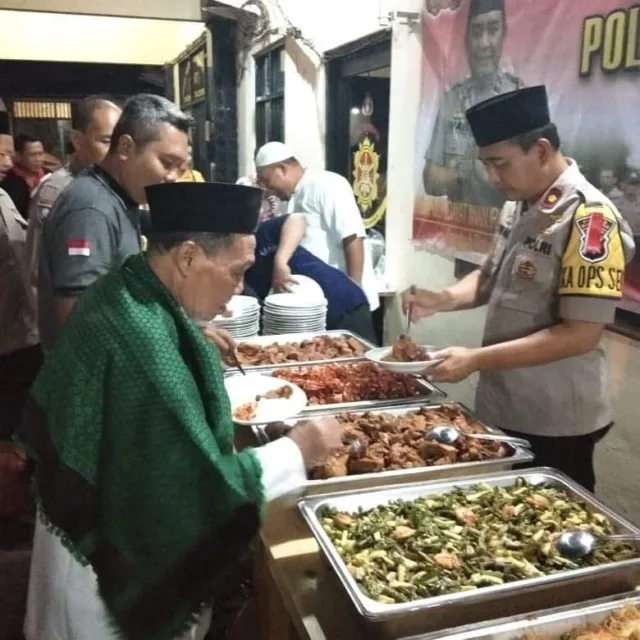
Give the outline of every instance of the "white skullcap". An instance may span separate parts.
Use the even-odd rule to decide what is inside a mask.
[[[287,146],[281,142],[269,142],[262,146],[258,151],[255,158],[255,164],[258,169],[283,162],[295,157],[295,153]]]

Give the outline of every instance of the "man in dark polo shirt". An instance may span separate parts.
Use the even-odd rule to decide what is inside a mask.
[[[245,273],[245,290],[248,286],[261,301],[268,296],[272,286],[275,291],[286,291],[295,281],[295,275],[303,275],[312,279],[321,287],[328,302],[327,319],[327,330],[347,330],[355,332],[373,343],[377,342],[366,295],[361,287],[347,275],[338,269],[330,266],[299,245],[306,232],[306,217],[301,214],[291,214],[270,219],[260,224],[256,232],[255,264]]]
[[[188,156],[188,136],[190,119],[168,100],[160,96],[143,94],[130,98],[114,130],[109,152],[102,164],[88,168],[59,196],[44,223],[38,281],[38,304],[39,326],[43,347],[50,347],[60,325],[71,311],[81,293],[99,277],[123,262],[125,258],[140,251],[141,243],[138,206],[146,203],[145,187],[158,183],[175,181]]]

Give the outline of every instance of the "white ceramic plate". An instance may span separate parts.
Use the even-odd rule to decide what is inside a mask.
[[[274,324],[313,324],[324,323],[326,320],[326,313],[317,316],[301,317],[281,317],[269,315],[268,314],[263,317],[263,322],[268,322]]]
[[[312,324],[302,324],[280,325],[273,325],[266,323],[262,327],[270,332],[287,333],[311,333],[325,330],[327,324],[323,322],[322,323]]]
[[[215,321],[229,321],[252,313],[259,313],[259,304],[258,300],[250,296],[233,296],[232,298],[226,306],[227,310],[231,312],[231,316],[226,317],[222,315],[216,316]]]
[[[231,376],[225,379],[226,390],[230,400],[234,422],[240,425],[247,426],[287,420],[299,414],[307,406],[307,397],[303,390],[294,384],[269,376],[252,373],[245,376],[241,374]],[[293,390],[292,397],[285,399],[264,399],[257,402],[256,417],[250,420],[242,420],[235,417],[236,410],[246,403],[255,402],[256,396],[278,389],[286,385]]]
[[[267,304],[264,308],[264,313],[270,315],[285,317],[298,317],[302,315],[308,316],[325,314],[328,306],[322,306],[311,308],[286,308],[272,307]]]
[[[388,357],[392,351],[392,347],[388,346],[370,350],[363,356],[381,367],[394,373],[401,373],[417,375],[421,374],[440,363],[443,359],[414,362],[393,362],[385,361],[384,358]],[[436,351],[435,347],[428,345],[422,346],[428,353]]]
[[[292,279],[296,281],[295,284],[290,285],[291,293],[300,295],[304,295],[307,297],[314,297],[320,300],[324,299],[324,293],[322,289],[315,280],[306,276],[297,274],[293,274]],[[268,295],[276,295],[272,288]]]
[[[259,319],[260,315],[260,311],[257,309],[240,315],[236,315],[232,317],[217,316],[212,320],[217,323],[224,323],[231,324],[249,321]]]
[[[269,308],[300,309],[309,309],[322,308],[326,307],[327,302],[324,296],[320,297],[316,295],[311,295],[288,293],[269,295],[265,300],[265,307]]]

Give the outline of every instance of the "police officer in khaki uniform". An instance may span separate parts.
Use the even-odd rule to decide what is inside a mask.
[[[488,98],[523,87],[522,81],[515,75],[501,69],[500,64],[507,28],[504,0],[471,0],[465,40],[468,61],[471,73],[469,77],[456,84],[444,94],[437,118],[433,136],[427,153],[424,174],[425,193],[435,196],[447,195],[453,201],[484,205],[501,206],[504,200],[499,193],[491,187],[481,164],[477,162],[473,136],[465,117],[467,109]]]
[[[24,257],[27,222],[18,211],[8,194],[0,188],[0,440],[9,438],[19,425],[22,412],[31,385],[36,376],[42,361],[37,325],[36,307],[24,265]],[[12,165],[13,140],[10,135],[0,133],[0,185]]]
[[[489,304],[482,348],[451,348],[434,355],[445,360],[430,372],[436,381],[458,382],[478,370],[480,375],[476,401],[478,416],[488,423],[530,439],[537,464],[557,467],[592,491],[594,487],[593,453],[595,444],[606,434],[613,420],[606,359],[601,340],[606,324],[614,321],[615,307],[621,298],[625,264],[633,257],[634,245],[631,231],[611,201],[585,179],[575,162],[562,156],[557,128],[550,121],[545,87],[538,86],[495,97],[467,111],[467,117],[491,182],[509,200],[503,208],[493,250],[483,266],[453,286],[440,292],[419,291],[416,295],[403,294],[404,309],[413,304],[413,321],[440,311],[454,311]]]
[[[83,168],[103,161],[109,149],[113,130],[121,114],[120,108],[112,102],[97,96],[90,96],[72,105],[72,128],[69,143],[71,148],[72,156],[67,164],[45,178],[31,196],[29,207],[27,239],[27,261],[33,287],[37,292],[37,278],[39,259],[39,246],[44,221],[60,193],[67,187]]]

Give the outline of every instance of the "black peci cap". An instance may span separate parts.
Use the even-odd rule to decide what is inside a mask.
[[[146,192],[148,200],[152,230],[159,233],[223,233],[252,234],[257,226],[262,199],[261,189],[224,183],[165,183],[147,187]]]
[[[467,110],[466,115],[476,143],[480,147],[486,146],[507,140],[546,125],[550,123],[550,117],[546,89],[544,85],[529,87],[495,96],[476,105]]]
[[[470,19],[478,15],[494,11],[498,11],[505,12],[505,4],[504,0],[470,0],[469,17]]]

